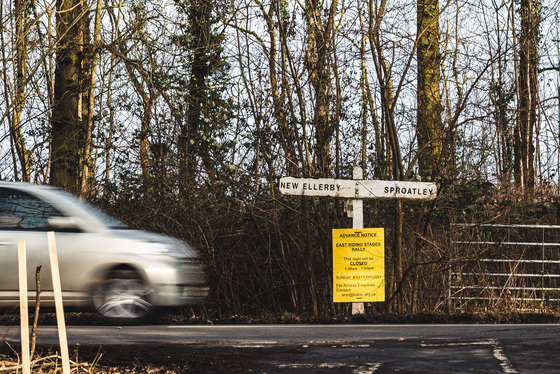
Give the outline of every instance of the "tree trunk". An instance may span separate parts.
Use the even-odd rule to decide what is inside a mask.
[[[520,9],[521,15],[521,31],[519,43],[518,94],[518,114],[514,137],[514,174],[516,186],[527,192],[533,191],[535,183],[534,156],[535,150],[533,142],[533,135],[536,124],[536,116],[538,96],[538,56],[537,51],[540,17],[540,2],[536,0],[522,0]]]
[[[390,67],[384,54],[380,38],[380,25],[385,13],[386,0],[382,0],[377,10],[372,0],[368,1],[369,28],[368,35],[379,84],[381,88],[381,101],[383,117],[383,123],[387,131],[388,144],[387,155],[387,160],[392,162],[392,170],[387,166],[387,176],[391,177],[395,180],[403,180],[405,175],[395,120],[394,111],[396,101]],[[402,309],[402,296],[395,293],[401,292],[403,268],[402,270],[403,247],[402,243],[403,229],[402,200],[397,200],[395,219],[395,230],[393,231],[394,275],[389,281],[387,285],[390,291],[395,297],[390,297],[397,301],[391,305],[387,307],[399,311]]]
[[[93,172],[93,161],[91,157],[92,147],[92,138],[94,123],[93,124],[95,97],[94,93],[95,91],[96,71],[98,58],[98,51],[100,38],[101,24],[101,20],[102,0],[97,0],[96,12],[95,17],[94,37],[91,60],[91,65],[89,75],[89,81],[87,86],[88,90],[87,99],[88,97],[87,112],[86,130],[83,149],[84,160],[80,184],[80,194],[85,197],[91,193],[92,188],[90,180]]]
[[[27,46],[28,42],[26,22],[23,22],[26,18],[24,13],[28,5],[26,0],[15,0],[16,31],[16,59],[15,96],[13,106],[13,113],[10,132],[21,171],[21,180],[25,182],[30,182],[30,171],[29,156],[22,133],[21,124],[23,105],[26,99],[26,93],[25,89],[27,82],[26,70]],[[16,168],[15,172],[17,181],[18,177]]]
[[[54,98],[54,103],[51,128],[51,162],[50,183],[74,193],[79,193],[79,184],[81,148],[80,146],[82,133],[82,103],[81,70],[83,59],[82,46],[83,28],[84,24],[82,14],[82,0],[57,0],[56,25],[58,43],[57,47],[55,77]]]
[[[332,1],[325,24],[322,18],[322,3],[316,0],[307,0],[305,12],[308,36],[307,55],[307,68],[311,84],[313,88],[315,101],[314,116],[313,122],[315,129],[315,172],[317,177],[327,177],[331,175],[331,165],[332,161],[331,144],[335,131],[335,127],[329,117],[330,113],[329,97],[332,90],[330,79],[330,71],[328,61],[332,38],[332,32],[334,25],[334,16],[337,6],[337,0]]]
[[[284,0],[272,0],[268,13],[263,9],[263,14],[266,20],[270,42],[268,53],[271,93],[273,104],[273,112],[278,126],[280,138],[280,143],[285,155],[286,171],[287,175],[296,176],[301,174],[298,171],[298,160],[295,146],[296,140],[296,135],[293,127],[289,124],[285,107],[286,103],[288,79],[287,74],[288,68],[286,60],[286,39],[287,15],[283,12],[285,5]],[[277,38],[275,30],[276,24],[279,30],[279,44]],[[278,50],[277,45],[280,46],[280,58],[278,58]],[[277,23],[273,15],[277,16]]]
[[[219,75],[224,69],[221,56],[223,39],[221,34],[215,32],[214,3],[210,0],[190,0],[182,3],[187,16],[187,25],[184,37],[186,41],[183,46],[189,57],[190,72],[186,100],[186,115],[181,127],[179,143],[182,181],[183,185],[181,189],[183,194],[188,194],[192,184],[200,174],[198,167],[200,161],[211,185],[215,186],[217,181],[216,162],[212,154],[212,137],[224,122],[216,116],[220,106],[227,112],[226,104],[222,102],[219,90],[215,87],[210,86],[209,82],[214,78],[220,80]]]
[[[440,68],[441,60],[439,46],[440,33],[439,28],[439,2],[435,0],[417,0],[417,22],[418,44],[417,48],[418,68],[417,103],[417,124],[419,172],[422,177],[429,181],[438,177],[442,170],[441,164],[443,127],[441,116],[442,109],[440,91]]]
[[[150,149],[150,143],[151,125],[153,113],[153,107],[159,95],[153,86],[151,77],[146,74],[145,70],[141,67],[136,66],[136,62],[125,59],[124,64],[130,79],[139,96],[142,98],[142,109],[143,109],[140,128],[139,139],[139,154],[142,177],[146,179],[150,177],[151,173],[151,163],[149,151]],[[119,48],[122,56],[127,56],[127,51],[123,44]],[[137,76],[137,73],[140,77],[140,80]]]

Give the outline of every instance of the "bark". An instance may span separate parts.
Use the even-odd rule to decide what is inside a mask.
[[[120,51],[121,55],[124,59],[124,64],[130,79],[135,89],[142,100],[143,109],[140,128],[139,141],[139,150],[140,164],[143,178],[149,178],[151,174],[151,163],[149,151],[150,149],[150,143],[151,125],[153,113],[153,106],[159,95],[153,84],[148,72],[145,71],[141,66],[137,66],[133,61],[126,59],[127,52],[124,46],[120,45]],[[141,79],[136,76],[139,75]]]
[[[385,14],[386,0],[382,0],[376,9],[374,2],[370,0],[368,4],[369,25],[368,30],[368,38],[370,43],[378,81],[381,88],[380,95],[383,115],[382,119],[384,125],[387,130],[387,137],[389,142],[389,146],[387,152],[387,159],[391,161],[392,166],[391,170],[387,170],[386,177],[391,177],[395,180],[404,180],[404,170],[395,120],[394,111],[396,101],[391,70],[384,53],[380,37],[380,30],[381,22]],[[397,301],[388,306],[398,311],[403,310],[401,290],[403,271],[403,247],[402,243],[403,223],[402,200],[397,200],[395,216],[395,228],[393,232],[394,248],[394,276],[389,278],[388,283],[388,288],[393,295],[388,299]]]
[[[417,48],[418,68],[417,103],[417,129],[419,156],[419,171],[421,176],[427,180],[433,180],[441,174],[442,139],[444,132],[441,116],[442,110],[440,91],[440,82],[441,78],[440,69],[441,61],[439,45],[440,32],[439,27],[439,2],[435,0],[418,0],[417,7],[417,20],[418,44]]]
[[[186,7],[188,25],[185,37],[187,41],[185,46],[189,53],[190,77],[186,99],[186,114],[185,121],[181,128],[179,141],[181,169],[183,183],[182,192],[187,194],[191,189],[192,182],[200,175],[197,164],[201,161],[210,184],[214,186],[217,182],[216,165],[211,154],[211,139],[214,129],[220,127],[219,123],[212,123],[211,117],[220,98],[212,96],[214,88],[208,86],[208,80],[220,70],[221,50],[221,36],[212,28],[215,22],[213,17],[214,7],[212,0],[195,0]]]
[[[26,64],[26,59],[28,40],[26,22],[23,21],[26,18],[24,13],[28,5],[26,0],[15,0],[15,6],[16,28],[16,63],[15,96],[13,106],[13,113],[10,132],[21,171],[21,180],[25,182],[30,182],[30,172],[29,155],[21,129],[22,125],[21,120],[23,107],[26,97],[26,92],[25,88],[27,83]],[[18,179],[17,170],[16,172],[16,179]]]
[[[321,2],[314,0],[307,0],[305,12],[308,36],[307,55],[307,68],[311,84],[313,88],[315,101],[314,116],[313,122],[315,129],[315,176],[330,177],[332,160],[331,145],[335,131],[335,127],[329,117],[330,111],[329,103],[331,94],[330,71],[328,61],[333,36],[334,16],[337,5],[336,0],[332,2],[325,21],[323,23]]]
[[[193,35],[195,42],[193,53],[191,72],[191,79],[189,83],[189,99],[187,117],[187,125],[189,129],[189,140],[196,140],[194,145],[190,147],[189,154],[196,153],[198,154],[210,175],[213,175],[210,164],[208,145],[208,124],[209,118],[207,113],[205,113],[207,101],[209,97],[208,93],[207,80],[210,74],[209,63],[210,65],[209,57],[211,45],[209,37],[212,32],[210,25],[211,12],[213,7],[209,0],[197,1],[197,5],[191,8],[191,12],[194,12],[189,19],[193,29]]]
[[[80,194],[85,197],[91,192],[92,188],[90,180],[93,169],[93,161],[91,156],[92,148],[92,136],[94,124],[94,118],[95,90],[96,72],[98,57],[98,51],[100,39],[101,21],[102,0],[97,0],[96,12],[95,17],[94,37],[91,61],[91,65],[89,75],[88,90],[87,99],[88,97],[87,111],[86,131],[83,150],[84,159],[80,185]]]
[[[82,105],[81,70],[83,59],[82,47],[83,27],[82,0],[57,0],[56,26],[58,42],[56,56],[54,103],[51,127],[51,160],[50,183],[74,193],[79,193],[79,184],[82,128]]]
[[[30,355],[31,359],[34,355],[36,343],[36,334],[38,323],[39,314],[40,308],[40,296],[41,292],[40,281],[40,273],[42,268],[42,264],[36,267],[36,274],[35,272],[36,280],[36,287],[35,308],[33,322],[31,333],[31,338]]]
[[[489,97],[496,110],[493,115],[496,128],[499,146],[497,150],[497,165],[499,178],[502,183],[508,184],[511,180],[513,168],[513,138],[512,129],[507,111],[508,111],[508,104],[511,100],[511,96],[506,90],[507,85],[502,78],[501,74],[501,70],[498,71],[499,76],[497,81],[491,85]]]
[[[271,3],[269,11],[266,15],[266,19],[270,42],[270,46],[268,55],[270,78],[271,92],[273,103],[274,116],[278,124],[281,145],[285,154],[286,170],[287,175],[295,176],[299,175],[298,166],[299,165],[295,147],[296,141],[296,135],[293,127],[289,124],[285,108],[288,81],[287,74],[288,69],[286,58],[286,25],[287,21],[284,12],[285,2],[282,0],[276,0]],[[277,38],[274,24],[278,24],[279,34]],[[274,21],[273,14],[276,14],[278,22]],[[280,47],[280,57],[278,57],[278,43]],[[280,43],[277,42],[279,37]],[[279,71],[280,77],[277,76]]]
[[[380,94],[383,125],[386,129],[389,144],[386,157],[387,161],[391,163],[391,168],[387,168],[385,177],[391,177],[397,180],[403,180],[404,176],[404,170],[395,120],[394,111],[396,100],[391,70],[384,53],[380,37],[380,25],[385,13],[386,0],[381,1],[377,9],[371,0],[368,3],[368,12],[369,18],[368,37],[370,44],[377,76],[381,91]]]
[[[540,2],[536,0],[522,0],[520,9],[521,15],[521,31],[519,43],[518,101],[518,111],[517,122],[514,135],[514,175],[516,186],[527,192],[534,190],[535,180],[534,157],[535,150],[533,140],[537,118],[538,86],[538,57],[537,48],[539,36],[540,10]]]
[[[362,107],[361,112],[361,136],[360,165],[365,175],[366,174],[367,168],[367,140],[368,130],[367,126],[368,112],[368,107],[371,102],[369,99],[369,85],[366,64],[366,44],[367,40],[365,36],[362,36],[360,42],[360,50],[361,72],[360,83]],[[363,33],[364,28],[361,4],[362,3],[358,2],[358,9],[360,28]],[[377,134],[376,132],[376,141],[378,141]],[[376,147],[377,152],[379,148]]]

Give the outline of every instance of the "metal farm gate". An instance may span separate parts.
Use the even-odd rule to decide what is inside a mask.
[[[452,233],[449,270],[448,297],[450,309],[470,307],[480,308],[527,309],[554,307],[560,306],[560,226],[529,225],[467,224],[451,224]]]

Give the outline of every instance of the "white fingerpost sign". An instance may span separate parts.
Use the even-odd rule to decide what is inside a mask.
[[[356,165],[353,171],[353,180],[324,178],[315,179],[311,178],[284,177],[280,179],[279,188],[281,193],[287,195],[348,198],[350,207],[347,215],[353,217],[353,229],[363,229],[363,199],[380,198],[394,198],[420,200],[434,200],[437,195],[437,186],[433,183],[422,182],[400,181],[364,180],[362,168]],[[364,313],[363,303],[352,303],[352,314],[360,314]]]
[[[424,182],[397,181],[365,180],[360,179],[354,180],[330,179],[312,179],[288,177],[280,178],[280,192],[287,195],[314,196],[337,197],[358,199],[377,198],[398,198],[422,200],[427,200],[434,199],[438,193],[435,184]]]

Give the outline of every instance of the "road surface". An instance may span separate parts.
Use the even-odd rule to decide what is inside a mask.
[[[463,325],[247,325],[102,327],[67,326],[68,345],[79,348],[103,346],[117,356],[126,350],[138,352],[137,360],[148,360],[151,352],[159,360],[166,355],[178,365],[187,365],[194,372],[205,372],[203,368],[211,368],[206,372],[220,372],[216,364],[221,363],[224,372],[253,373],[389,373],[560,373],[560,325],[552,324],[510,325],[467,324]],[[56,326],[41,326],[38,335],[38,344],[47,346],[59,344]],[[19,326],[0,326],[0,338],[3,344],[17,345],[19,341]]]

